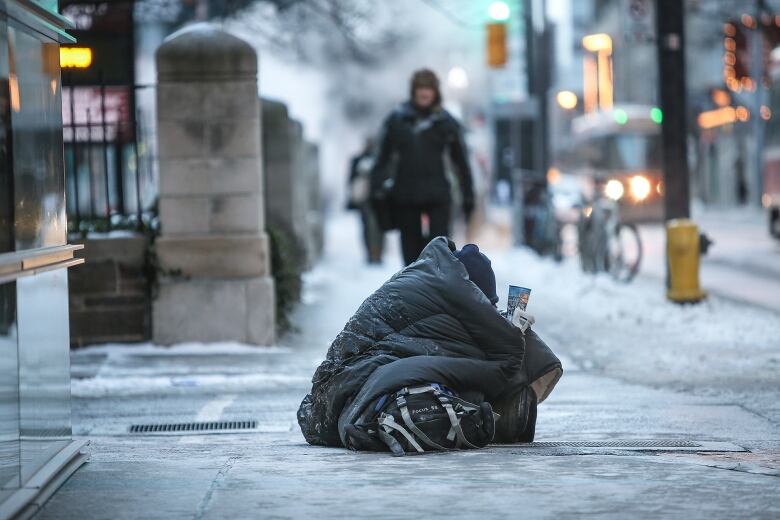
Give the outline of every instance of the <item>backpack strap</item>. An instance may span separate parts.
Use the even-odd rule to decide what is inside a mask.
[[[446,411],[450,420],[452,428],[454,429],[458,442],[458,447],[463,444],[472,449],[478,449],[478,447],[470,442],[468,440],[465,436],[460,425],[460,420],[455,412],[449,399],[445,396],[438,392],[434,392],[434,394],[438,399],[443,407]]]
[[[409,413],[405,398],[402,396],[398,396],[396,402],[400,410],[404,422],[411,432],[419,438],[423,443],[436,450],[449,451],[449,448],[446,448],[434,442],[421,430],[415,425]]]
[[[392,415],[387,414],[383,414],[378,421],[380,428],[384,429],[385,433],[389,434],[391,430],[397,431],[403,435],[410,444],[414,447],[417,452],[422,453],[424,452],[424,450],[409,432],[402,426],[395,422],[395,420]]]
[[[393,455],[397,457],[406,455],[399,442],[391,435],[387,433],[380,428],[378,431],[378,434],[380,438],[390,449]]]
[[[430,384],[411,388],[407,387],[396,393],[397,398],[403,398],[404,395],[408,395],[432,392],[439,401],[447,413],[451,423],[451,429],[447,439],[452,439],[452,432],[457,439],[456,445],[458,450],[463,445],[473,449],[478,449],[478,447],[470,442],[466,437],[460,425],[460,421],[452,405],[451,397],[442,392],[440,385],[436,384]],[[434,443],[421,431],[415,426],[410,417],[408,422],[404,416],[404,421],[411,430],[426,444],[430,446],[429,442],[439,446]],[[455,397],[465,411],[467,409],[477,411],[480,410],[472,405],[472,404]],[[435,449],[445,449],[442,446]]]

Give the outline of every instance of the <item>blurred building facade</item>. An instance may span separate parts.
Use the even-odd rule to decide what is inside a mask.
[[[745,204],[758,205],[762,199],[766,130],[773,113],[771,103],[772,84],[766,70],[769,65],[769,53],[780,41],[778,30],[780,20],[766,3],[748,1],[716,0],[712,1],[686,0],[686,79],[688,91],[689,151],[693,197],[713,207],[729,207]],[[550,99],[563,90],[575,92],[579,102],[576,108],[564,108],[553,101],[551,115],[551,151],[554,162],[573,148],[571,121],[588,108],[587,70],[582,70],[589,53],[583,46],[583,37],[604,34],[611,38],[611,86],[613,107],[640,105],[653,108],[658,102],[658,81],[655,36],[655,3],[651,0],[595,0],[591,2],[568,1],[568,11],[557,19],[567,27],[557,32],[567,37],[556,41],[556,55],[560,55]],[[755,81],[755,59],[751,49],[756,40],[761,47],[760,81]]]

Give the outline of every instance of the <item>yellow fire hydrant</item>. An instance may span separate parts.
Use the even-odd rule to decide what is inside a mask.
[[[675,219],[667,222],[667,255],[669,278],[669,286],[667,292],[667,298],[677,303],[690,303],[697,302],[706,297],[706,293],[700,288],[699,277],[700,251],[700,236],[698,228],[690,219]]]

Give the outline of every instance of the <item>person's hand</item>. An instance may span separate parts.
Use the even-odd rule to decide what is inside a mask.
[[[515,310],[512,317],[511,323],[515,326],[521,329],[524,335],[526,330],[532,326],[535,322],[534,316],[518,307]]]

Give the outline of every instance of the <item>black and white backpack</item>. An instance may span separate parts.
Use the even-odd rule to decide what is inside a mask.
[[[426,385],[404,388],[392,394],[387,394],[379,398],[374,405],[376,416],[375,430],[371,429],[396,457],[408,453],[416,454],[433,451],[483,448],[494,439],[496,416],[487,402],[477,405],[459,398],[452,390],[437,384]]]

